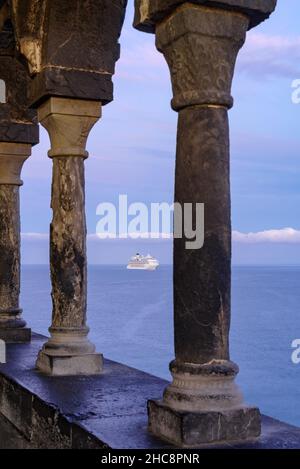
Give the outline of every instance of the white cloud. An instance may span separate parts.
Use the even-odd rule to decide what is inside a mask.
[[[277,243],[300,244],[300,230],[296,230],[290,227],[280,229],[273,229],[256,232],[243,233],[238,231],[233,230],[233,242],[240,243],[254,244],[261,243]],[[140,234],[137,236],[132,236],[126,239],[136,239],[140,238],[145,239],[157,239],[164,240],[173,238],[171,233],[156,233],[150,232]],[[22,233],[22,240],[37,241],[49,241],[49,235],[45,233]],[[98,241],[102,239],[109,239],[95,234],[88,234],[87,239],[89,241]],[[109,238],[111,239],[120,239],[120,235],[116,238]]]
[[[117,65],[117,76],[130,81],[137,82],[145,82],[155,84],[160,84],[164,83],[169,84],[169,77],[168,68],[162,54],[158,52],[155,46],[154,35],[143,35],[133,30],[131,31],[127,31],[126,35],[129,40],[122,47],[121,57]]]
[[[280,76],[284,77],[295,78],[299,76],[300,44],[300,36],[289,37],[280,35],[269,35],[261,33],[255,33],[251,32],[248,35],[245,45],[240,53],[238,64],[238,69],[256,77]]]
[[[300,243],[300,231],[292,228],[284,228],[282,229],[275,229],[258,232],[242,233],[238,231],[233,231],[233,242],[252,244],[257,243],[286,243],[291,244]]]
[[[131,233],[127,239],[171,239],[173,234],[169,233],[144,232],[142,232],[144,233]],[[32,233],[21,233],[22,240],[27,241],[49,241],[49,234],[45,233]],[[118,235],[115,237],[111,236],[110,238],[107,237],[107,233],[103,233],[95,234],[97,233],[92,233],[87,235],[87,241],[97,241],[105,239],[126,239],[124,235]]]
[[[275,51],[280,54],[282,54],[288,51],[291,52],[295,52],[294,49],[300,47],[300,36],[290,37],[279,35],[269,35],[262,33],[252,33],[248,35],[247,41],[248,47],[257,51]]]
[[[30,233],[21,233],[21,236],[22,240],[34,241],[49,240],[49,234],[43,233],[37,233],[31,232],[33,233],[28,232]]]

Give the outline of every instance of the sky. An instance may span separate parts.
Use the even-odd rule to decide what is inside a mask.
[[[300,0],[278,0],[277,10],[270,19],[248,33],[246,42],[238,57],[232,92],[236,104],[230,112],[233,255],[233,264],[276,265],[300,264],[300,104],[292,103],[292,81],[300,79]],[[173,195],[177,115],[169,106],[172,95],[168,68],[163,57],[155,48],[153,35],[133,30],[133,0],[129,0],[126,18],[121,38],[121,58],[117,64],[114,79],[114,102],[104,107],[102,118],[91,131],[87,146],[90,156],[86,163],[86,208],[88,231],[88,259],[91,264],[125,263],[135,251],[150,252],[163,263],[171,263],[172,244],[170,239],[156,240],[102,240],[95,236],[99,216],[95,213],[99,203],[106,202],[117,204],[119,194],[127,194],[129,203],[138,201],[148,205],[154,202],[172,203]],[[50,145],[47,132],[41,127],[40,144],[33,148],[33,154],[25,164],[22,174],[24,185],[21,189],[22,258],[24,264],[48,263],[48,234],[50,220],[51,160],[46,156]]]

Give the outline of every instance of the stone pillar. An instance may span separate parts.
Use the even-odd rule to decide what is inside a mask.
[[[150,432],[180,446],[190,446],[221,441],[240,440],[257,437],[260,433],[260,414],[257,408],[246,405],[235,382],[239,367],[230,360],[229,346],[231,269],[231,226],[230,205],[228,109],[232,106],[231,86],[237,54],[245,40],[246,32],[253,21],[243,9],[233,9],[227,5],[235,2],[221,1],[223,8],[218,8],[216,3],[208,1],[209,7],[178,1],[141,2],[136,0],[136,27],[149,31],[155,23],[156,46],[164,55],[170,69],[173,91],[172,108],[179,113],[177,143],[175,187],[175,201],[181,204],[188,203],[197,203],[205,203],[205,235],[204,246],[200,249],[190,250],[186,248],[186,239],[174,239],[174,302],[175,360],[169,365],[174,380],[165,390],[162,400],[149,400],[148,407]],[[242,4],[241,0],[236,0],[235,4]],[[171,3],[176,4],[172,10]]]
[[[0,338],[6,342],[29,342],[31,338],[31,330],[26,327],[26,323],[22,318],[22,310],[19,305],[20,283],[20,215],[19,188],[23,183],[20,178],[22,166],[24,162],[31,154],[31,145],[27,144],[0,142]]]
[[[53,219],[51,227],[51,267],[53,312],[52,325],[50,329],[51,337],[39,355],[37,362],[38,369],[50,374],[84,374],[99,373],[102,365],[102,356],[95,353],[94,346],[87,340],[86,313],[86,253],[85,240],[86,230],[84,208],[84,160],[87,156],[85,145],[89,131],[100,116],[100,107],[113,101],[113,78],[116,62],[120,56],[119,39],[125,15],[127,0],[88,0],[83,4],[82,0],[10,0],[8,14],[14,29],[18,52],[26,63],[30,74],[29,98],[31,107],[38,110],[39,119],[49,132],[51,143],[50,156],[53,160],[53,180],[52,197]]]
[[[23,163],[31,155],[31,147],[39,142],[39,138],[36,111],[29,109],[27,97],[28,84],[30,79],[26,68],[23,63],[19,61],[14,38],[14,34],[10,22],[5,21],[0,33],[0,72],[1,88],[0,119],[0,339],[10,342],[30,342],[31,332],[22,318],[22,311],[19,304],[20,284],[20,219],[19,188],[22,184],[20,177]]]
[[[101,115],[101,102],[61,98],[51,98],[38,108],[38,118],[49,134],[51,142],[51,149],[48,154],[53,160],[53,172],[51,205],[53,212],[53,218],[50,229],[50,252],[53,310],[50,331],[51,336],[39,354],[36,366],[42,372],[53,375],[98,374],[102,368],[102,355],[95,352],[95,346],[89,342],[87,337],[89,329],[86,324],[87,290],[86,232],[85,205],[84,159],[89,156],[85,148],[88,134]]]

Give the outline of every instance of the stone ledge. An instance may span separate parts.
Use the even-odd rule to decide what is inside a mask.
[[[64,70],[53,67],[49,67],[40,73],[32,80],[29,93],[30,95],[30,101],[33,108],[37,108],[44,102],[51,97],[63,97],[77,99],[101,101],[102,105],[110,103],[113,99],[113,90],[112,75],[108,73],[96,73],[91,71],[69,70]]]
[[[37,355],[45,339],[42,335],[33,334],[31,344],[8,344],[7,349],[7,364],[0,366],[0,412],[18,431],[28,443],[28,447],[35,448],[129,448],[133,449],[144,448],[152,449],[173,447],[152,436],[147,430],[147,402],[149,398],[160,399],[167,382],[161,379],[121,364],[107,360],[104,361],[104,373],[98,376],[62,377],[48,377],[40,374],[33,369]],[[262,423],[263,430],[260,438],[249,442],[225,444],[213,447],[222,448],[300,448],[300,428],[280,422],[269,417],[263,416]]]
[[[39,130],[38,125],[19,122],[15,122],[7,119],[2,119],[0,122],[0,141],[12,143],[13,142],[17,143],[21,143],[35,145],[39,143]]]

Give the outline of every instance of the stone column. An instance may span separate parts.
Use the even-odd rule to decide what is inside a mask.
[[[205,203],[205,235],[204,246],[200,249],[191,250],[186,248],[186,239],[174,239],[174,302],[175,360],[169,365],[174,380],[165,390],[163,400],[150,400],[148,404],[149,428],[151,432],[180,446],[191,446],[219,441],[240,440],[260,436],[260,414],[257,408],[246,405],[234,381],[239,367],[230,360],[229,346],[231,269],[231,226],[230,205],[228,109],[232,106],[231,86],[237,54],[244,42],[251,18],[242,10],[228,8],[228,1],[221,1],[223,8],[218,8],[214,2],[206,2],[210,7],[183,2],[161,1],[154,3],[136,1],[136,27],[149,31],[155,23],[156,46],[164,55],[170,69],[173,91],[172,108],[179,113],[177,143],[175,187],[175,201],[181,204],[193,203],[194,215],[196,203]],[[171,9],[170,5],[175,3],[177,7]]]
[[[30,342],[31,332],[22,318],[22,311],[19,305],[20,283],[20,221],[19,188],[22,184],[20,177],[23,164],[31,153],[31,147],[39,142],[39,133],[35,111],[29,108],[27,97],[29,78],[26,68],[19,60],[15,45],[13,30],[9,21],[5,21],[0,33],[0,72],[1,88],[0,119],[0,339],[10,342]]]
[[[101,106],[113,101],[113,76],[115,72],[115,64],[120,55],[119,39],[125,15],[127,0],[89,0],[83,4],[82,0],[25,0],[10,0],[9,13],[14,30],[18,51],[28,68],[31,77],[28,95],[31,108],[38,109],[39,119],[49,132],[51,143],[50,156],[53,160],[53,180],[52,197],[53,219],[51,227],[51,267],[53,312],[52,325],[50,329],[51,337],[39,355],[36,368],[50,374],[84,374],[99,373],[102,365],[102,356],[95,353],[94,347],[87,339],[88,330],[86,326],[86,252],[85,241],[86,229],[84,209],[84,160],[87,156],[85,145],[89,131],[100,116]]]
[[[6,342],[29,342],[31,338],[31,330],[26,327],[26,323],[22,318],[22,310],[19,305],[20,285],[20,215],[19,188],[23,183],[20,178],[22,166],[24,162],[31,154],[31,145],[27,144],[0,142],[0,338]]]
[[[102,370],[102,355],[95,352],[95,346],[89,342],[87,337],[89,329],[86,324],[87,279],[86,239],[84,164],[84,160],[89,156],[85,148],[88,134],[101,115],[101,102],[61,98],[51,98],[38,108],[38,117],[41,124],[48,130],[51,142],[51,149],[48,154],[53,160],[53,172],[51,205],[53,212],[53,218],[50,229],[50,254],[53,310],[50,331],[51,336],[39,354],[36,366],[42,372],[53,375],[68,375],[97,374]]]

